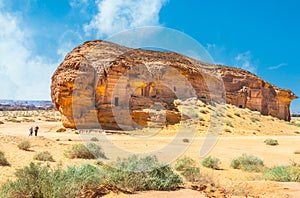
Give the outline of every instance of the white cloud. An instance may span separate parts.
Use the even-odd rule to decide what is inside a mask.
[[[286,63],[283,63],[273,66],[268,67],[269,70],[275,70],[285,66],[287,66],[287,64]]]
[[[235,60],[234,65],[235,67],[239,67],[248,71],[253,72],[251,73],[256,73],[257,71],[257,66],[253,63],[252,56],[250,51],[246,51],[246,52],[238,54],[234,59]]]
[[[107,36],[129,29],[144,26],[152,26],[159,25],[159,13],[162,7],[168,0],[105,0],[95,0],[98,7],[98,12],[92,19],[89,23],[84,26],[84,30],[87,36],[96,33],[97,37],[103,37]]]
[[[17,99],[50,99],[50,78],[53,72],[54,68],[50,62],[50,61],[43,57],[35,56],[32,53],[30,45],[32,44],[32,40],[29,35],[30,35],[22,26],[20,18],[9,13],[6,13],[0,10],[0,52],[1,56],[0,63],[0,98]]]

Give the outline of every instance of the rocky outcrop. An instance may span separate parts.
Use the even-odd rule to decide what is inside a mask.
[[[291,91],[279,88],[263,80],[251,73],[241,69],[203,63],[173,52],[161,52],[138,49],[132,49],[103,41],[98,40],[84,43],[83,45],[76,47],[73,51],[66,55],[65,59],[56,70],[52,78],[51,93],[52,100],[56,107],[62,113],[62,122],[65,127],[76,128],[92,128],[121,129],[130,130],[142,126],[148,126],[150,122],[169,124],[178,123],[183,118],[174,103],[176,99],[184,100],[192,97],[196,97],[207,102],[226,102],[240,107],[259,111],[265,115],[271,115],[286,120],[290,119],[289,104],[296,97]]]

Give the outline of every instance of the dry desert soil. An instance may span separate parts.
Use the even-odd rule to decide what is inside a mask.
[[[208,111],[201,111],[201,122],[189,122],[183,123],[188,131],[188,127],[197,129],[195,134],[184,133],[179,135],[178,131],[180,125],[169,126],[160,130],[142,129],[126,134],[110,131],[83,133],[79,131],[68,129],[64,132],[57,132],[61,127],[59,112],[53,111],[0,112],[0,121],[4,122],[0,126],[0,149],[5,155],[11,166],[0,166],[0,186],[6,181],[14,179],[14,172],[32,162],[34,154],[41,151],[49,151],[53,156],[56,162],[50,162],[51,167],[60,163],[64,167],[71,165],[80,165],[86,163],[95,164],[96,160],[70,159],[64,157],[63,152],[73,144],[89,140],[93,137],[97,137],[106,155],[112,160],[119,156],[124,157],[128,154],[135,153],[149,153],[153,152],[162,160],[167,159],[172,165],[178,156],[189,156],[198,162],[201,171],[207,175],[216,184],[229,192],[228,197],[245,197],[249,195],[253,197],[300,197],[300,182],[280,182],[263,180],[261,173],[243,171],[231,168],[230,163],[232,159],[245,153],[257,156],[262,159],[267,167],[282,165],[289,165],[293,163],[300,164],[300,155],[294,154],[295,150],[300,150],[300,120],[294,117],[291,123],[267,116],[263,116],[256,112],[252,112],[246,109],[241,109],[231,106],[227,106],[222,128],[220,127],[219,135],[214,134],[212,138],[217,140],[208,155],[219,158],[221,163],[218,171],[201,166],[202,158],[199,153],[201,148],[206,140],[206,133],[212,121]],[[224,194],[216,192],[206,193],[193,190],[193,184],[186,181],[184,187],[180,190],[168,192],[156,191],[137,192],[133,194],[116,193],[112,192],[104,197],[182,197],[186,198],[193,197],[224,197]],[[24,140],[29,140],[32,145],[30,152],[18,149],[17,144]],[[41,128],[37,137],[28,136],[29,128],[37,125]],[[268,138],[278,139],[279,145],[270,147],[263,142]],[[188,137],[188,142],[182,140]],[[167,150],[161,150],[167,145]],[[171,143],[175,138],[175,142]]]

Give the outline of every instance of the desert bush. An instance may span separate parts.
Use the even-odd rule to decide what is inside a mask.
[[[97,187],[101,183],[103,175],[99,169],[93,166],[89,165],[83,165],[80,167],[69,167],[65,170],[63,170],[59,167],[54,170],[51,169],[47,166],[42,166],[38,164],[31,163],[30,165],[16,171],[16,181],[9,181],[4,184],[1,189],[1,197],[34,197],[39,198],[62,197],[78,197],[83,190]]]
[[[71,159],[76,158],[90,159],[101,158],[106,158],[100,146],[94,143],[89,143],[85,145],[83,144],[75,144],[70,147],[72,148],[67,149],[64,153],[64,154],[66,157]]]
[[[298,131],[293,132],[296,134],[300,134],[300,132]]]
[[[86,164],[79,167],[73,166],[69,167],[64,171],[60,166],[52,170],[49,166],[43,166],[40,164],[30,163],[30,165],[16,171],[16,179],[13,181],[9,181],[4,184],[1,189],[1,197],[34,197],[38,198],[67,197],[81,197],[81,193],[90,189],[94,189],[102,184],[126,190],[136,191],[137,190],[173,190],[177,188],[182,184],[182,180],[180,176],[173,172],[172,168],[168,165],[159,163],[156,157],[152,156],[140,158],[136,156],[132,156],[128,158],[118,160],[110,166],[100,162],[98,167]]]
[[[260,119],[256,117],[250,117],[250,120],[253,122],[260,121]]]
[[[263,142],[267,145],[275,146],[279,144],[277,140],[273,139],[267,139]]]
[[[58,139],[57,137],[56,141],[60,141],[59,137]]]
[[[185,138],[182,140],[184,143],[189,143],[190,142],[189,139]]]
[[[208,157],[204,159],[203,158],[202,165],[205,167],[215,169],[219,169],[219,166],[220,160],[217,158],[209,156],[210,157]]]
[[[73,140],[69,138],[68,141],[72,141]]]
[[[30,142],[27,140],[23,140],[25,141],[22,141],[17,145],[19,149],[27,151],[29,151],[29,150],[31,146]]]
[[[209,113],[209,111],[205,108],[201,108],[199,109],[200,113],[205,114]]]
[[[233,132],[228,128],[224,129],[225,132],[229,133]]]
[[[241,117],[241,114],[237,112],[235,112],[234,115],[238,117]]]
[[[269,168],[264,174],[264,178],[268,180],[284,182],[299,182],[300,180],[300,168],[296,166],[274,166],[276,167]]]
[[[261,171],[264,166],[264,165],[263,161],[259,158],[255,156],[251,155],[243,154],[243,155],[232,160],[231,165],[232,168],[236,169],[240,169],[246,171],[254,171],[258,172]]]
[[[59,133],[62,132],[66,132],[66,129],[64,128],[60,128],[55,131]]]
[[[228,114],[230,113],[226,114],[227,117],[232,118],[233,118],[232,114]]]
[[[54,162],[54,160],[51,154],[49,154],[51,153],[47,151],[43,151],[41,152],[40,152],[34,155],[34,160],[45,161]]]
[[[0,124],[4,124],[4,122],[2,121],[0,121]]]
[[[23,117],[22,122],[35,122],[35,120],[34,119],[24,118]]]
[[[93,136],[90,140],[95,142],[99,141],[98,138],[94,137]]]
[[[10,165],[5,156],[5,153],[2,151],[0,151],[0,166],[9,166]]]
[[[7,121],[17,123],[21,123],[21,121],[16,119],[17,118],[6,118],[8,119],[4,119]]]
[[[188,167],[184,169],[181,173],[182,177],[183,175],[185,179],[190,182],[194,182],[198,181],[199,175],[200,175],[200,171],[199,167]]]
[[[113,166],[114,168],[111,167],[107,169],[108,175],[107,173],[108,183],[119,188],[128,190],[132,191],[147,190],[173,190],[179,187],[180,184],[182,184],[182,180],[180,176],[173,172],[172,168],[168,165],[159,163],[155,156],[147,156],[139,159],[136,155],[133,155],[128,158],[124,159],[119,159]]]
[[[291,122],[287,122],[288,125],[291,125],[295,126],[300,127],[300,123],[299,123],[292,121]]]
[[[232,123],[232,122],[227,121],[226,124],[228,126],[233,128],[234,127]]]
[[[300,150],[296,150],[295,149],[294,154],[300,154]]]
[[[195,167],[196,163],[197,162],[193,159],[189,157],[185,156],[177,160],[176,161],[176,162],[174,166],[174,168],[178,171],[184,171],[186,168],[191,167]]]

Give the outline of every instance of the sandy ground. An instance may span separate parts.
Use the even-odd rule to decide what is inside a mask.
[[[72,144],[84,141],[89,141],[91,137],[98,137],[99,143],[110,160],[114,160],[118,156],[124,157],[133,153],[139,153],[156,154],[161,161],[173,163],[176,158],[185,155],[196,159],[199,164],[204,157],[200,157],[200,150],[206,141],[204,132],[198,132],[195,137],[189,138],[190,144],[183,141],[187,134],[178,135],[176,132],[176,127],[171,126],[165,133],[147,134],[143,129],[144,135],[138,132],[134,135],[127,135],[103,133],[76,134],[75,130],[67,130],[67,132],[59,133],[55,131],[62,127],[60,122],[53,120],[51,122],[40,118],[35,120],[35,122],[24,122],[18,123],[9,121],[5,121],[2,116],[4,124],[0,124],[0,150],[5,152],[5,156],[12,165],[9,167],[0,167],[0,185],[9,179],[13,179],[15,170],[29,164],[33,161],[33,157],[36,152],[48,150],[52,154],[56,162],[51,162],[51,166],[56,166],[59,162],[64,167],[71,165],[79,165],[85,163],[95,164],[96,160],[68,159],[63,156],[63,151]],[[240,122],[242,121],[249,122],[245,114],[230,119],[234,126],[231,133],[223,133],[218,138],[216,143],[209,153],[209,155],[220,158],[221,164],[221,170],[212,170],[201,167],[201,171],[207,174],[219,185],[239,189],[242,193],[253,192],[260,197],[300,197],[300,183],[285,183],[266,181],[262,180],[260,173],[250,173],[230,168],[230,163],[232,159],[245,153],[254,155],[263,159],[266,166],[271,167],[275,165],[288,165],[293,162],[300,163],[300,155],[293,154],[295,150],[300,150],[300,135],[295,131],[300,131],[300,127],[268,117],[259,117],[260,121],[256,121],[252,126],[247,128],[245,123]],[[147,191],[149,192],[139,192],[133,195],[118,194],[111,194],[106,197],[205,197],[203,193],[189,189],[182,189],[178,191],[168,192]],[[30,152],[17,149],[17,144],[26,138],[33,144]],[[37,137],[28,137],[30,127],[36,125],[40,126],[40,130]],[[267,146],[263,141],[268,138],[273,138],[279,141],[279,146]],[[275,131],[275,135],[271,135],[271,131]],[[259,131],[254,127],[261,128]],[[257,132],[253,135],[253,130]],[[247,135],[244,131],[248,131]],[[300,121],[295,120],[296,123]]]

